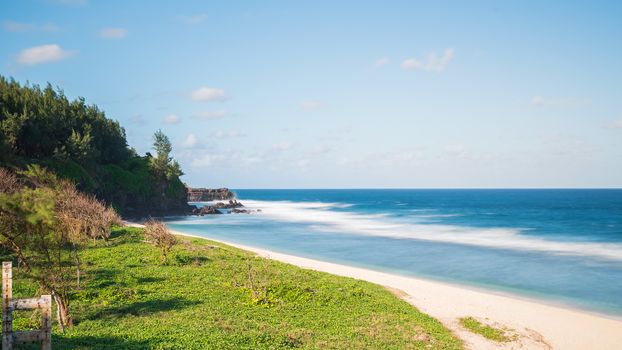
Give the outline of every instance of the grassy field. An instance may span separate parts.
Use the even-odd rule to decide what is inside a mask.
[[[84,251],[83,259],[88,265],[83,289],[75,297],[70,305],[76,325],[64,334],[54,331],[53,347],[57,349],[245,349],[460,349],[462,343],[436,320],[420,312],[382,287],[366,282],[303,269],[271,260],[256,258],[250,253],[207,240],[180,237],[166,264],[161,262],[158,250],[143,241],[141,228],[118,228],[108,243],[100,242]],[[31,297],[37,294],[36,286],[21,278],[19,269],[14,269],[14,297]],[[33,326],[39,320],[27,313],[21,313],[14,322],[14,329],[25,329]]]

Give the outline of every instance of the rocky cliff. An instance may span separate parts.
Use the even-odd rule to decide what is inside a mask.
[[[208,201],[223,200],[227,200],[235,198],[235,193],[231,191],[227,188],[211,189],[205,188],[193,188],[187,187],[188,198],[187,196],[189,202]]]

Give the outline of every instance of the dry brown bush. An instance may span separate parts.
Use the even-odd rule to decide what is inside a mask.
[[[63,182],[60,186],[60,195],[57,204],[57,218],[68,234],[72,235],[74,240],[93,239],[102,239],[107,240],[110,236],[112,225],[121,224],[121,219],[115,211],[98,200],[94,196],[85,194],[79,192],[71,182]]]
[[[160,249],[162,261],[166,263],[168,254],[177,241],[174,235],[172,235],[168,229],[165,224],[158,220],[150,219],[145,224],[145,228],[144,232],[146,240],[152,244]]]
[[[15,175],[7,169],[0,167],[0,193],[6,193],[8,194],[16,192],[21,186],[19,181]]]

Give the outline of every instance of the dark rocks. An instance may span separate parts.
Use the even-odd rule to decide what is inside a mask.
[[[216,203],[215,206],[217,208],[223,208],[228,209],[244,207],[241,203],[236,200],[229,200],[229,202],[228,203],[220,202]]]
[[[193,215],[200,215],[198,216],[217,214],[222,214],[222,212],[215,207],[213,206],[206,206],[199,208],[195,208],[192,212]]]
[[[261,209],[251,210],[253,209],[239,209],[235,208],[228,211],[229,214],[247,214],[260,213],[261,211]]]
[[[223,200],[227,200],[235,198],[235,194],[227,188],[212,189],[204,188],[193,188],[187,187],[188,195],[187,199],[191,202],[208,201]]]

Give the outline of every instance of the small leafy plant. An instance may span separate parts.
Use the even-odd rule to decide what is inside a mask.
[[[459,320],[461,325],[467,329],[474,333],[479,334],[490,340],[498,342],[508,342],[514,339],[510,338],[503,329],[493,327],[482,323],[473,317],[464,317]]]

